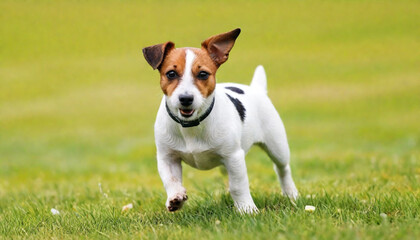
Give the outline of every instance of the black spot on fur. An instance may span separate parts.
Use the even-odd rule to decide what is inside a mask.
[[[244,122],[245,117],[246,113],[246,110],[243,105],[241,101],[236,98],[231,97],[229,94],[226,94],[230,100],[231,100],[234,105],[236,109],[237,110],[242,122]]]
[[[241,89],[237,87],[230,86],[226,86],[228,87],[224,87],[229,90],[230,90],[239,94],[244,94],[244,91]]]

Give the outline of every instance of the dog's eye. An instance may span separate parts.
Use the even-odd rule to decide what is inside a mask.
[[[167,72],[166,75],[169,80],[173,80],[177,78],[178,76],[177,72],[173,71],[175,70],[171,70]]]
[[[203,80],[207,80],[210,74],[209,73],[204,71],[200,71],[197,77],[198,79]]]

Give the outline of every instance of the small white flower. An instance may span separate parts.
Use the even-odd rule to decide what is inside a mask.
[[[314,212],[316,208],[314,207],[316,206],[306,205],[305,207],[305,211],[310,212]]]
[[[217,219],[215,222],[216,225],[219,225],[221,223],[220,220]]]
[[[53,215],[59,215],[60,213],[57,209],[53,208],[52,207],[51,212]]]
[[[128,204],[122,207],[122,211],[127,211],[133,208],[133,204],[131,203],[129,204]]]
[[[380,213],[380,217],[382,218],[382,223],[384,224],[388,224],[389,223],[388,216],[386,213]]]

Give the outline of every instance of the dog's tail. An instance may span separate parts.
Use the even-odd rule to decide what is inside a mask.
[[[267,83],[266,74],[264,69],[262,65],[259,65],[255,70],[253,77],[253,78],[250,85],[252,88],[259,89],[259,90],[265,92],[263,93],[267,93]]]

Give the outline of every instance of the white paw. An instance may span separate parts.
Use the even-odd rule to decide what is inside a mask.
[[[167,199],[166,206],[168,211],[173,212],[178,210],[181,209],[184,203],[188,198],[185,189],[184,192],[178,193]]]
[[[253,203],[251,204],[235,204],[235,207],[236,205],[238,211],[242,214],[258,214],[259,212],[258,208]]]
[[[298,200],[296,199],[300,196],[299,195],[297,188],[293,185],[292,186],[284,187],[282,190],[283,194],[287,197],[292,200]]]

